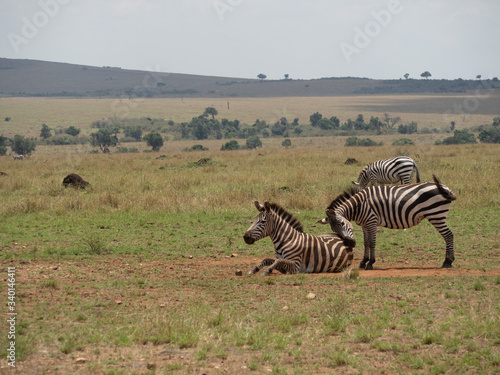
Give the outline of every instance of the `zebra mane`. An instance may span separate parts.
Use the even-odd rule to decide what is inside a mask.
[[[334,199],[328,206],[327,209],[331,209],[334,210],[340,206],[343,203],[353,196],[358,192],[357,187],[350,187],[349,189],[345,191]]]
[[[282,219],[286,222],[293,228],[299,232],[303,232],[303,227],[300,221],[282,207],[279,205],[275,203],[270,203],[270,204],[272,211],[276,213]]]

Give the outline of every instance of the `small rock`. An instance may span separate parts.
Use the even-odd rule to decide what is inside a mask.
[[[193,256],[191,255],[190,254],[189,259],[193,259]]]
[[[147,369],[149,370],[156,369],[156,364],[154,363],[148,363],[147,365]]]
[[[162,308],[165,307],[165,304],[160,304],[161,309]]]
[[[242,274],[243,274],[241,270],[237,269],[239,270],[236,270],[235,275],[238,276],[242,276]]]
[[[76,359],[76,363],[84,363],[86,362],[86,358],[82,357],[80,357]]]
[[[308,299],[315,299],[316,297],[316,295],[312,293],[309,293],[307,296]]]
[[[116,304],[120,305],[123,303],[121,302],[123,301],[119,300],[114,301],[116,302]]]
[[[235,253],[233,253],[232,255],[231,253],[231,257],[236,257],[239,255]]]
[[[283,306],[281,310],[283,311],[287,311],[288,310],[288,306]]]

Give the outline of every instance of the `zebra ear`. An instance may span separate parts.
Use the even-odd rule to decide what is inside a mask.
[[[258,211],[262,211],[264,210],[264,206],[263,206],[257,201],[254,202],[256,208],[257,208]]]
[[[264,204],[265,209],[268,213],[269,212],[271,211],[271,207],[270,203],[266,201]]]
[[[332,209],[326,209],[326,213],[328,217],[332,217],[336,215],[335,211]]]

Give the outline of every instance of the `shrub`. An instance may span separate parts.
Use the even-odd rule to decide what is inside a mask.
[[[412,145],[414,145],[414,142],[411,140],[407,138],[398,138],[400,139],[395,139],[392,144],[394,146]]]
[[[285,138],[287,139],[283,140],[282,145],[284,147],[290,147],[291,145],[291,140],[289,138]]]
[[[164,142],[162,137],[160,133],[155,132],[151,132],[143,137],[143,140],[146,141],[147,145],[151,147],[153,151],[159,151],[162,146],[163,146]]]
[[[25,138],[24,136],[19,135],[15,135],[11,146],[12,150],[19,155],[30,155],[34,150],[35,152],[36,146],[34,140]]]
[[[378,143],[370,139],[371,138],[360,139],[356,137],[349,137],[346,141],[345,146],[348,147],[359,146],[364,147],[377,146],[381,146],[383,142]]]
[[[463,130],[455,130],[454,135],[453,137],[449,137],[444,139],[441,144],[447,145],[454,144],[458,144],[477,143],[477,141],[475,135],[471,133],[469,133],[467,129]]]
[[[230,150],[238,150],[240,147],[237,141],[235,140],[233,140],[228,142],[221,147],[221,151]]]
[[[65,133],[72,136],[76,136],[80,134],[81,130],[73,126],[69,126],[68,128],[64,130]]]
[[[490,129],[486,129],[481,131],[478,137],[482,143],[500,143],[500,128],[498,127],[493,127]]]
[[[254,149],[258,147],[262,147],[262,143],[259,137],[257,136],[250,136],[246,141],[246,148],[249,149]]]
[[[200,144],[195,144],[197,145],[193,145],[190,149],[186,148],[185,151],[208,151],[209,149]]]

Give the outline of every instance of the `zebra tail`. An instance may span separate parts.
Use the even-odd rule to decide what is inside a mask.
[[[436,183],[439,193],[446,199],[451,201],[456,200],[456,197],[451,190],[443,186],[435,175],[433,175],[434,182]]]
[[[420,176],[419,171],[415,163],[414,165],[416,172],[416,182],[419,183],[420,183]]]

